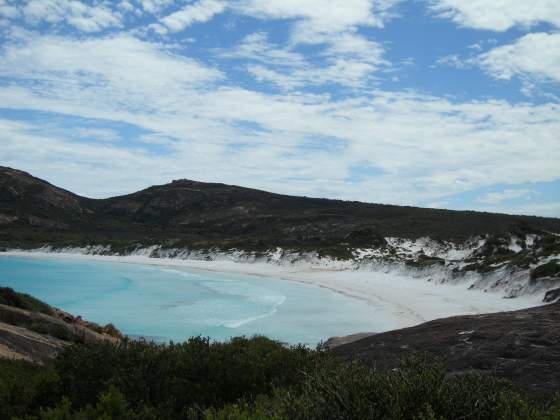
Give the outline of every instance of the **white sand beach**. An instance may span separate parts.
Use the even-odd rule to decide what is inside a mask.
[[[438,318],[460,315],[507,311],[541,305],[542,296],[538,295],[528,295],[515,298],[505,298],[498,292],[486,292],[479,289],[467,289],[470,285],[467,281],[457,284],[436,284],[426,279],[414,278],[392,272],[322,268],[311,265],[307,266],[299,264],[291,266],[262,263],[246,263],[230,261],[206,261],[166,258],[151,258],[139,255],[121,256],[87,255],[75,253],[41,252],[35,251],[8,251],[0,255],[64,259],[82,259],[133,264],[154,265],[179,269],[199,270],[266,277],[300,282],[326,288],[349,297],[362,300],[377,306],[382,303],[397,321],[398,327],[407,327]]]

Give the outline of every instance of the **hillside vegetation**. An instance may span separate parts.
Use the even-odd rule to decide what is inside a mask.
[[[33,312],[37,312],[48,315],[54,315],[54,310],[47,304],[38,299],[37,299],[30,295],[23,293],[17,292],[10,288],[6,287],[0,287],[0,305],[5,305]]]
[[[112,245],[113,250],[125,252],[139,245],[159,244],[169,247],[200,249],[218,248],[223,249],[235,248],[258,251],[277,247],[300,250],[317,250],[334,255],[344,255],[348,247],[372,246],[379,247],[384,245],[386,236],[413,239],[428,236],[437,240],[450,240],[461,242],[478,235],[498,235],[513,229],[528,232],[560,232],[560,219],[420,208],[287,196],[234,186],[179,180],[166,185],[154,186],[129,195],[100,200],[96,200],[78,196],[18,170],[0,167],[0,247],[34,247],[46,244],[81,246],[91,244]]]

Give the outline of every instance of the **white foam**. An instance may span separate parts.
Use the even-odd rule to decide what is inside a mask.
[[[259,315],[238,320],[233,320],[225,321],[219,325],[228,328],[233,329],[238,328],[244,325],[248,324],[257,320],[269,317],[273,315],[277,312],[279,308],[285,301],[286,296],[279,300],[275,297],[275,303],[271,309],[266,313]],[[268,297],[264,297],[265,300]]]

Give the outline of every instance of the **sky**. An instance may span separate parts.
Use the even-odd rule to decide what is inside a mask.
[[[287,194],[428,207],[490,211],[560,217],[560,0],[223,0],[0,0],[0,165],[18,168],[81,195],[106,198],[182,178],[239,185]]]

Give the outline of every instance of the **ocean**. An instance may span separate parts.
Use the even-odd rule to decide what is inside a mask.
[[[80,259],[0,256],[0,286],[12,287],[17,291],[30,294],[52,305],[88,320],[102,324],[112,323],[126,335],[164,342],[185,340],[192,336],[203,336],[222,341],[235,336],[261,335],[290,344],[302,344],[313,346],[333,336],[345,335],[361,332],[385,331],[395,327],[395,321],[385,308],[320,287],[286,280],[226,273],[209,272],[181,267],[170,267]]]

